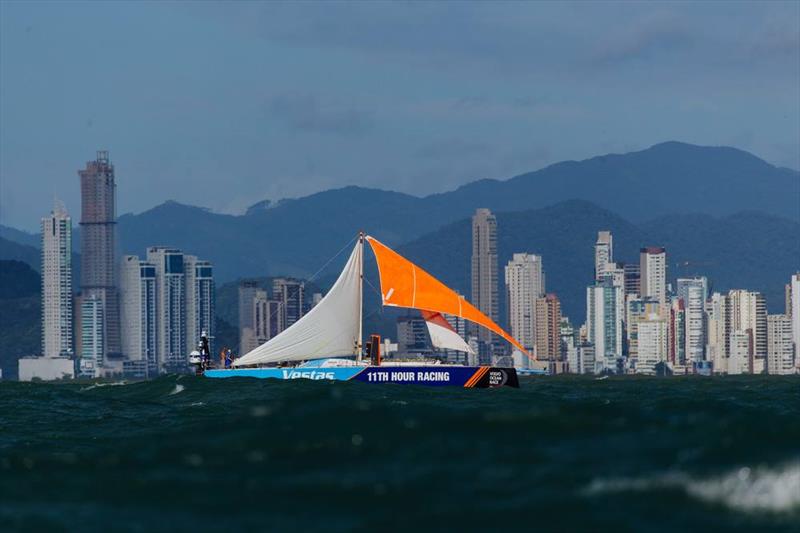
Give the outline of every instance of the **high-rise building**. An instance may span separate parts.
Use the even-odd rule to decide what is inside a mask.
[[[729,360],[729,373],[733,373],[730,368],[731,360],[734,356],[741,357],[741,348],[746,344],[737,337],[736,346],[740,351],[735,353],[732,346],[734,334],[741,334],[748,337],[748,351],[743,364],[740,359],[736,359],[736,364],[742,365],[740,372],[745,373],[763,373],[766,368],[767,344],[767,332],[766,307],[764,299],[761,293],[744,290],[730,290],[726,299],[726,331],[728,338],[726,350]]]
[[[468,336],[468,322],[459,316],[444,314],[443,316],[458,335],[467,342]],[[456,364],[469,364],[469,360],[470,354],[460,351],[450,349],[440,350],[448,362]]]
[[[184,262],[184,254],[178,249],[166,247],[149,247],[147,251],[147,261],[156,266],[156,305],[158,349],[158,365],[160,373],[180,373],[186,370],[188,362],[188,354],[186,338],[186,308]]]
[[[785,299],[784,304],[785,309],[784,314],[789,317],[792,318],[792,284],[790,278],[790,282],[785,285],[784,296]]]
[[[768,340],[767,371],[769,374],[778,375],[793,374],[797,372],[795,349],[792,337],[791,320],[786,314],[767,315],[767,334]]]
[[[600,281],[602,276],[606,269],[607,265],[613,262],[613,237],[611,231],[599,231],[598,234],[597,240],[594,247],[595,259],[595,280]]]
[[[496,218],[489,209],[481,208],[476,210],[472,218],[472,243],[471,276],[472,304],[495,322],[499,321],[498,271],[497,226]],[[499,338],[486,328],[481,328],[475,325],[473,330],[482,346],[480,358],[481,364],[490,363],[494,346],[501,346]]]
[[[243,355],[250,352],[262,343],[256,333],[256,314],[254,310],[256,307],[256,297],[259,291],[263,294],[266,301],[266,292],[260,289],[257,280],[244,280],[239,283],[238,292],[239,337],[239,353]]]
[[[78,171],[81,184],[81,291],[83,298],[96,297],[102,305],[104,358],[115,358],[121,355],[119,308],[116,273],[116,247],[115,228],[116,222],[114,166],[110,162],[107,151],[98,151],[96,160],[87,162],[85,169]]]
[[[104,309],[103,302],[97,294],[82,297],[81,302],[81,350],[79,364],[79,373],[80,377],[92,378],[101,376],[105,353],[104,340]]]
[[[667,304],[666,295],[666,252],[664,248],[660,247],[646,247],[640,249],[640,295],[643,297],[656,298],[662,305]]]
[[[289,327],[302,317],[305,311],[304,304],[304,282],[291,278],[275,278],[273,281],[273,299],[279,301],[282,307],[283,322],[281,325],[280,332]]]
[[[668,332],[668,361],[674,365],[686,368],[691,362],[687,361],[686,348],[686,309],[683,300],[679,298],[674,298],[671,303],[669,311]]]
[[[668,341],[668,326],[666,321],[657,314],[650,314],[645,319],[638,322],[638,357],[636,365],[636,372],[643,374],[655,374],[657,369],[657,365],[667,361]]]
[[[752,366],[751,362],[752,356],[752,337],[749,332],[739,331],[734,331],[729,334],[728,351],[729,355],[727,363],[727,374],[736,375],[746,373],[750,373]]]
[[[791,292],[791,309],[792,333],[796,356],[800,359],[800,272],[792,275],[790,280]]]
[[[623,320],[624,300],[622,287],[614,284],[612,278],[605,278],[593,286],[587,287],[587,341],[595,346],[594,355],[598,371],[606,371],[617,372],[622,362],[623,353],[622,348]]]
[[[252,315],[253,329],[253,337],[249,345],[242,350],[242,355],[261,345],[270,339],[270,309],[268,296],[266,290],[257,289],[252,300],[252,308],[249,310]]]
[[[715,292],[709,298],[706,303],[705,311],[706,333],[707,334],[705,351],[707,360],[713,365],[714,372],[719,373],[723,373],[727,372],[727,352],[726,313],[727,307],[726,296]]]
[[[421,316],[404,316],[397,319],[397,325],[398,349],[401,354],[417,354],[430,352],[429,336],[426,322]]]
[[[698,277],[694,278],[678,278],[677,283],[677,295],[684,303],[686,313],[685,320],[685,352],[688,363],[696,363],[704,360],[704,354],[706,341],[705,328],[705,319],[704,315],[705,303],[708,298],[708,283],[706,277]]]
[[[625,263],[623,267],[624,274],[625,296],[640,296],[640,264],[636,263]]]
[[[638,359],[638,322],[646,320],[648,316],[659,313],[660,304],[654,299],[644,299],[632,296],[627,298],[626,303],[626,318],[625,323],[626,327],[627,351],[627,355],[631,363],[635,366]]]
[[[156,270],[155,264],[140,260],[138,256],[127,255],[122,258],[120,269],[120,305],[122,350],[125,357],[126,367],[131,368],[131,372],[137,375],[154,376],[158,372],[157,349]]]
[[[73,357],[73,309],[71,247],[72,226],[71,219],[62,203],[56,200],[54,208],[50,215],[41,219],[41,235],[42,249],[41,253],[42,343],[42,352],[45,357]]]
[[[536,300],[544,295],[544,275],[541,257],[537,255],[522,253],[515,253],[505,268],[506,301],[508,310],[507,317],[512,336],[518,340],[528,351],[533,352],[536,345]]]
[[[215,322],[215,285],[213,275],[213,265],[208,261],[199,259],[195,256],[184,255],[184,270],[186,309],[186,333],[187,353],[191,351],[199,344],[202,333],[205,332],[209,341],[209,348],[212,354],[214,350]]]
[[[623,289],[623,296],[625,293],[625,282],[624,263],[608,263],[605,267],[605,271],[600,275],[600,279],[610,278],[615,286],[618,286]]]
[[[536,354],[538,359],[542,360],[555,361],[562,360],[561,355],[561,313],[560,302],[555,294],[549,294],[536,300]]]

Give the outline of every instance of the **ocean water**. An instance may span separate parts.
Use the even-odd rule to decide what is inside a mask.
[[[641,378],[544,377],[523,379],[522,389],[472,390],[299,381],[217,380],[171,375],[151,382],[69,383],[56,384],[0,382],[0,531],[282,531],[536,530],[541,531],[800,531],[800,381],[797,377]]]

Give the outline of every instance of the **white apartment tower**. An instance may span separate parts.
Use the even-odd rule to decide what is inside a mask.
[[[41,253],[42,343],[42,352],[45,357],[71,357],[73,353],[73,309],[71,253],[72,247],[72,228],[71,219],[62,203],[56,199],[53,210],[50,215],[41,219],[41,235],[42,249]]]
[[[768,315],[767,320],[768,354],[767,352],[767,373],[775,375],[783,375],[796,373],[797,369],[795,365],[795,351],[792,336],[792,326],[790,317],[784,314],[778,314],[774,315]]]
[[[598,234],[597,240],[594,247],[595,257],[595,280],[600,282],[602,275],[605,271],[608,264],[613,262],[613,237],[611,231],[599,231]]]
[[[142,368],[139,374],[156,375],[158,371],[157,350],[156,279],[156,266],[133,255],[127,255],[122,258],[120,269],[120,298],[121,336],[122,348],[126,361]]]
[[[668,353],[668,324],[666,320],[662,318],[657,314],[651,314],[644,320],[638,322],[638,357],[636,367],[636,372],[644,374],[656,374],[656,365],[667,361]]]
[[[537,299],[544,296],[545,290],[545,284],[541,256],[524,253],[515,253],[505,268],[505,282],[507,294],[508,322],[512,335],[528,350],[532,353],[536,344],[536,318],[535,305]]]
[[[482,312],[495,322],[499,322],[498,271],[497,224],[496,217],[487,208],[478,208],[472,218],[472,244],[471,275],[472,303]],[[499,343],[498,337],[485,328],[474,326],[479,340],[486,347]],[[487,363],[491,361],[485,359],[481,362]]]
[[[147,261],[156,266],[156,303],[158,350],[157,354],[159,373],[166,373],[173,372],[178,373],[185,371],[188,355],[186,339],[186,311],[184,261],[184,255],[180,250],[166,247],[150,247],[147,251]]]
[[[727,349],[729,364],[734,356],[741,358],[741,349],[744,344],[739,335],[745,335],[749,339],[746,363],[741,368],[741,373],[763,373],[766,368],[767,344],[767,317],[765,301],[761,293],[744,290],[730,290],[726,300],[726,332],[728,336]],[[736,363],[742,366],[742,361],[738,358]],[[740,351],[734,353],[734,347]],[[734,335],[738,336],[734,343]],[[733,373],[729,367],[728,372]]]
[[[667,303],[666,298],[666,252],[664,248],[660,247],[646,247],[640,249],[640,276],[641,296],[644,298],[655,298],[663,305]]]
[[[708,282],[706,277],[697,277],[695,278],[681,278],[677,280],[677,293],[679,298],[683,300],[685,308],[685,352],[687,363],[703,361],[706,341],[704,312],[705,308],[705,303],[708,298]]]

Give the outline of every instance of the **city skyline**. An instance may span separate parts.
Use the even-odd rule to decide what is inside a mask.
[[[641,246],[638,264],[617,261],[612,230],[598,230],[593,252],[593,276],[586,290],[586,323],[573,325],[562,312],[557,294],[546,293],[543,257],[532,252],[515,252],[503,270],[507,310],[504,322],[521,343],[552,372],[662,373],[666,364],[673,373],[797,373],[794,308],[800,295],[798,275],[793,275],[785,289],[785,314],[768,314],[763,294],[743,288],[712,294],[706,276],[683,277],[669,273],[668,250],[662,246]],[[49,218],[42,218],[42,359],[20,359],[20,376],[50,376],[65,364],[60,360],[45,368],[47,358],[73,358],[72,341],[75,337],[76,376],[95,377],[114,374],[141,377],[186,370],[189,350],[199,345],[201,332],[214,341],[216,292],[212,264],[173,247],[148,246],[145,260],[129,255],[118,258],[115,251],[116,196],[114,167],[106,151],[97,151],[97,159],[78,172],[83,199],[81,224],[92,231],[81,242],[81,290],[76,299],[77,323],[72,330],[71,218],[57,200]],[[252,350],[294,324],[310,308],[304,293],[305,281],[287,277],[274,277],[269,292],[245,280],[239,285],[240,348]],[[478,207],[472,217],[471,260],[473,302],[495,321],[499,323],[498,221],[490,209]],[[468,345],[476,347],[475,356],[486,364],[501,364],[512,352],[498,338],[481,330],[464,331]],[[425,335],[425,323],[418,318],[398,319],[398,346],[420,349],[418,335]],[[528,362],[514,356],[514,365],[531,368]],[[117,323],[122,331],[110,334],[111,325]],[[314,295],[312,305],[322,300],[322,295]],[[461,329],[464,325],[453,321],[451,327]],[[110,295],[120,301],[113,308]]]

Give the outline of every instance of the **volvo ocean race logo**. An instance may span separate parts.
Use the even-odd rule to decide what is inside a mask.
[[[298,379],[300,378],[316,380],[320,380],[324,379],[331,380],[335,379],[333,372],[329,372],[314,370],[307,371],[287,370],[283,370],[283,379]]]
[[[496,387],[501,386],[505,384],[508,378],[507,374],[504,370],[500,369],[491,369],[489,372],[489,387]]]

